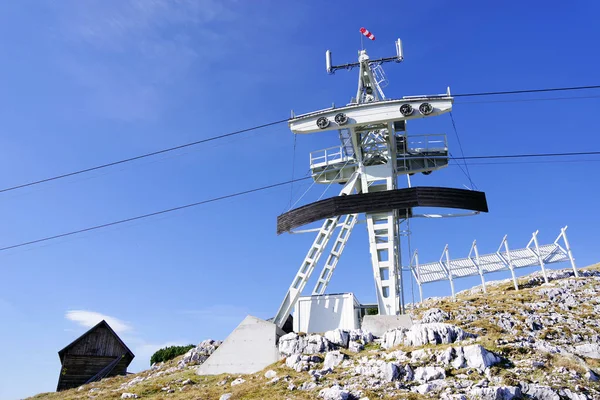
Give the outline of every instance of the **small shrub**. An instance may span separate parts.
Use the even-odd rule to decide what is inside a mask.
[[[151,365],[155,363],[161,362],[165,362],[171,360],[180,355],[184,354],[196,346],[192,344],[185,346],[171,346],[160,349],[154,353],[151,357],[150,362]]]
[[[378,315],[378,308],[367,308],[366,311],[366,315]]]

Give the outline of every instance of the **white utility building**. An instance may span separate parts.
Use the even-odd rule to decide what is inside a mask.
[[[333,294],[306,296],[299,297],[294,309],[293,316],[293,328],[295,332],[316,333],[321,333],[339,328],[348,330],[360,328],[363,308],[356,298],[352,293],[343,293],[339,294]]]

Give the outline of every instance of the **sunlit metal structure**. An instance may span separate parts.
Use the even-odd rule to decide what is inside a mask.
[[[515,290],[519,290],[515,269],[528,267],[539,266],[546,282],[548,282],[545,266],[549,264],[569,261],[576,277],[578,276],[574,258],[566,234],[566,225],[553,243],[540,245],[537,236],[539,231],[534,232],[531,239],[524,248],[516,249],[509,249],[507,236],[505,235],[495,253],[480,255],[477,246],[477,241],[473,242],[467,258],[451,259],[448,245],[445,246],[439,261],[422,264],[419,262],[418,249],[413,253],[410,264],[410,270],[419,288],[420,300],[423,301],[423,294],[422,285],[429,283],[443,281],[448,281],[451,288],[452,296],[455,297],[454,280],[474,276],[480,276],[483,292],[486,293],[486,286],[484,275],[488,273],[510,270]]]
[[[326,65],[328,74],[337,70],[359,68],[357,95],[345,106],[328,108],[300,115],[293,115],[288,124],[293,134],[324,134],[337,132],[340,142],[339,146],[316,151],[310,153],[310,170],[315,183],[328,185],[335,183],[344,185],[338,198],[327,199],[292,210],[278,217],[277,233],[288,232],[301,225],[319,220],[324,221],[296,274],[273,321],[279,328],[284,325],[336,230],[340,228],[313,290],[313,295],[320,295],[324,293],[359,216],[364,213],[368,233],[371,258],[379,314],[385,316],[400,315],[403,311],[403,292],[400,246],[400,223],[413,216],[413,207],[435,206],[470,210],[470,215],[488,211],[485,193],[462,189],[411,187],[409,177],[417,173],[428,175],[447,166],[449,158],[446,134],[409,135],[406,129],[408,121],[437,116],[451,111],[453,100],[449,88],[444,94],[434,95],[406,96],[399,99],[387,99],[382,88],[388,83],[381,64],[404,60],[401,41],[396,40],[396,57],[371,59],[364,49],[359,51],[358,62],[336,66],[332,64],[330,51],[326,51]],[[408,188],[398,188],[398,176],[407,176]]]

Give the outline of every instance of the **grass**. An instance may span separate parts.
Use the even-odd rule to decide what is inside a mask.
[[[512,386],[523,380],[546,382],[550,376],[556,383],[573,390],[578,381],[569,374],[554,374],[555,369],[563,367],[584,377],[586,367],[577,359],[560,355],[536,352],[530,348],[511,346],[514,333],[504,332],[496,323],[496,318],[480,318],[481,310],[491,314],[508,313],[521,324],[526,319],[515,310],[530,310],[529,304],[545,300],[536,293],[539,288],[538,284],[528,287],[523,287],[527,278],[521,278],[519,282],[520,290],[515,292],[512,282],[500,285],[488,285],[488,295],[458,295],[456,301],[445,299],[427,303],[431,307],[437,307],[449,313],[454,319],[447,321],[470,332],[478,332],[477,342],[487,349],[505,358],[504,362],[491,368],[491,374],[501,378],[502,384]],[[120,389],[121,385],[139,376],[146,376],[155,372],[145,371],[134,375],[110,378],[84,386],[83,390],[74,389],[57,393],[46,393],[35,396],[31,399],[50,400],[68,400],[93,398],[97,400],[119,399],[123,392],[135,393],[142,399],[207,400],[219,399],[222,394],[232,393],[232,399],[266,400],[285,399],[296,400],[317,398],[320,390],[339,382],[346,382],[358,379],[340,369],[323,377],[318,388],[311,391],[289,390],[288,385],[292,383],[297,387],[312,379],[307,372],[297,372],[285,366],[284,362],[280,361],[257,373],[243,376],[245,383],[233,387],[229,384],[239,375],[197,376],[193,368],[181,370],[142,382],[129,388]],[[395,350],[404,350],[410,358],[410,353],[420,349],[433,349],[437,352],[461,344],[438,345],[428,345],[416,347],[399,346],[385,351],[376,343],[368,343],[362,352],[356,354],[342,349],[349,359],[375,355],[382,357]],[[362,396],[372,399],[403,399],[420,400],[432,397],[393,389],[394,384],[388,384],[377,390],[364,390]],[[536,332],[536,340],[542,339],[555,340],[561,338],[569,338],[574,334],[589,335],[595,330],[588,326],[577,333],[566,324],[559,323]],[[562,313],[581,322],[596,320],[592,305],[583,304],[575,310],[565,311],[548,302],[548,310]],[[527,372],[527,376],[519,375],[523,360],[536,359],[544,362],[543,366]],[[268,384],[263,372],[272,368],[281,379],[273,384]],[[588,366],[596,370],[600,369],[600,360],[586,359]],[[466,373],[467,369],[455,370],[448,369],[446,374],[450,377]],[[599,282],[591,281],[577,290],[583,290],[597,287]],[[466,313],[472,313],[477,318],[470,322],[459,318]],[[164,370],[176,365],[181,356],[164,364]],[[476,380],[482,379],[482,374],[472,372],[467,379]],[[414,310],[418,319],[427,307]],[[599,263],[582,270],[600,270]],[[174,394],[164,391],[165,386],[174,389]],[[188,385],[181,384],[187,378],[194,382]],[[521,334],[520,324],[514,327]],[[88,391],[93,388],[101,389],[92,393]],[[226,379],[227,383],[223,385],[217,384]],[[410,363],[414,368],[421,363]],[[500,339],[505,339],[509,344],[504,344]]]

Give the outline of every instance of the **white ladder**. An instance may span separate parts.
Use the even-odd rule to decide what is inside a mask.
[[[333,232],[337,226],[340,216],[335,216],[328,219],[324,222],[290,286],[278,311],[273,320],[274,323],[282,329],[312,273],[331,237]],[[354,189],[358,179],[359,175],[356,171],[348,181],[340,193],[340,196],[350,194]]]
[[[336,239],[325,264],[323,267],[318,280],[313,290],[312,295],[322,295],[326,289],[351,233],[358,219],[358,214],[348,214],[341,225],[341,229]]]

